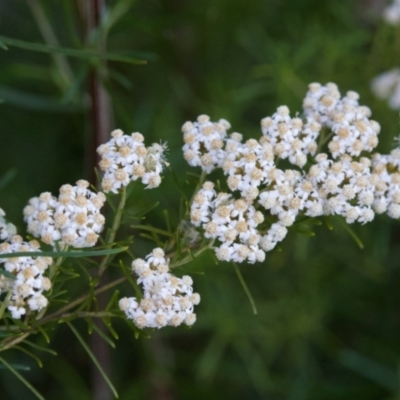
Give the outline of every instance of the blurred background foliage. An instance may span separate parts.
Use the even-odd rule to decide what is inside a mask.
[[[23,233],[22,210],[29,198],[47,190],[56,194],[60,185],[91,177],[90,150],[93,146],[89,76],[96,69],[111,100],[111,128],[144,132],[147,143],[168,141],[170,164],[180,188],[169,170],[160,188],[152,191],[139,190],[129,206],[135,210],[157,200],[161,204],[147,216],[148,222],[164,228],[164,210],[168,210],[172,225],[179,223],[180,189],[189,196],[196,181],[181,155],[181,124],[205,112],[213,119],[225,118],[247,138],[260,136],[260,120],[285,103],[294,113],[300,109],[309,82],[336,82],[343,93],[351,89],[361,93],[361,104],[369,105],[382,127],[379,151],[388,153],[399,130],[399,115],[370,94],[369,82],[375,75],[400,64],[400,31],[381,22],[380,13],[387,1],[375,0],[322,1],[316,0],[109,0],[97,31],[86,32],[83,0],[1,0],[0,5],[0,35],[30,42],[53,44],[72,49],[94,49],[100,41],[107,52],[147,60],[147,65],[79,58],[36,52],[10,46],[8,51],[0,49],[0,177],[0,205]],[[333,231],[324,224],[310,227],[315,237],[292,232],[278,249],[268,254],[265,264],[239,266],[255,301],[259,315],[254,314],[231,264],[217,263],[208,253],[179,272],[190,272],[203,299],[197,309],[198,321],[192,329],[167,328],[136,340],[132,331],[120,322],[114,326],[121,336],[105,360],[121,399],[364,399],[400,399],[400,308],[400,223],[381,215],[367,226],[354,226],[354,231],[365,245],[361,250],[338,219],[332,219]],[[33,367],[22,374],[49,399],[109,399],[109,392],[96,390],[91,363],[70,330],[54,328],[51,345],[60,355],[42,355],[42,370],[22,354],[8,352],[7,360]],[[29,399],[32,395],[8,371],[0,370],[1,399]],[[136,235],[134,253],[143,257],[152,245],[129,228],[123,234]],[[87,328],[83,321],[77,324],[87,341]],[[42,336],[31,339],[43,343]]]

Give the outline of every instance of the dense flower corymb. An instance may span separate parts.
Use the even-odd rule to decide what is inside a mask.
[[[359,95],[351,90],[343,97],[335,84],[311,83],[303,102],[303,115],[291,117],[288,107],[281,105],[273,115],[262,119],[261,126],[263,136],[259,140],[251,139],[244,142],[241,134],[235,132],[228,136],[225,132],[219,139],[223,142],[208,169],[201,163],[192,164],[188,159],[190,165],[200,166],[207,174],[215,168],[221,168],[226,177],[226,186],[229,191],[217,193],[212,182],[206,182],[195,196],[191,205],[190,219],[194,226],[200,227],[205,238],[215,239],[216,258],[227,261],[248,262],[263,261],[266,252],[272,250],[286,235],[290,226],[300,217],[317,217],[323,215],[340,215],[349,223],[366,223],[371,221],[376,213],[386,212],[392,218],[400,218],[400,149],[393,150],[390,155],[370,154],[378,143],[380,125],[371,119],[371,109],[358,103]],[[204,138],[200,135],[191,134],[193,130],[198,131],[200,124],[209,123],[209,119],[202,115],[197,123],[186,122],[183,127],[185,142],[189,134],[191,148],[204,149]],[[283,166],[281,160],[286,160]]]
[[[24,219],[28,225],[28,232],[40,239],[47,244],[54,245],[58,241],[61,247],[70,246],[78,248],[94,246],[98,240],[99,234],[102,231],[105,221],[104,215],[100,214],[100,210],[103,206],[105,201],[105,195],[101,192],[95,193],[89,189],[89,183],[84,180],[79,180],[75,186],[67,185],[63,185],[60,189],[60,193],[58,198],[54,197],[48,192],[43,193],[38,197],[33,198],[29,200],[29,204],[24,208]]]
[[[43,275],[53,260],[48,257],[40,257],[39,243],[35,240],[28,242],[24,242],[21,237],[16,235],[6,242],[0,243],[0,265],[6,271],[14,276],[14,279],[0,274],[0,293],[11,291],[11,296],[9,301],[7,307],[11,314],[12,318],[19,319],[29,310],[38,311],[47,306],[48,302],[47,298],[43,295],[43,291],[48,291],[51,287],[51,281]],[[1,258],[1,254],[17,252],[38,252],[38,257],[29,257]]]
[[[200,300],[199,294],[193,292],[192,286],[193,282],[189,276],[184,276],[180,279],[169,272],[168,262],[165,258],[165,254],[161,248],[156,248],[144,259],[137,259],[132,262],[132,268],[138,277],[138,283],[142,285],[143,289],[143,296],[141,301],[134,297],[124,297],[119,302],[120,309],[125,312],[127,318],[132,319],[136,326],[141,329],[146,327],[155,328],[161,328],[168,325],[176,327],[183,323],[187,325],[192,325],[196,320],[196,316],[193,312],[194,305],[199,304]]]
[[[145,147],[143,134],[137,133],[133,133],[130,135],[124,135],[122,131],[118,129],[111,133],[112,137],[108,142],[98,147],[97,152],[101,156],[100,167],[104,174],[101,184],[102,188],[105,193],[112,192],[117,193],[122,187],[126,186],[132,181],[139,179],[146,185],[146,188],[154,188],[159,186],[161,182],[160,175],[166,162],[164,159],[164,153],[166,146],[155,143],[149,147]]]

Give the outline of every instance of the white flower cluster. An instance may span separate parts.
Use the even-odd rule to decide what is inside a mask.
[[[375,121],[369,119],[371,112],[369,108],[365,106],[360,106],[358,102],[359,97],[358,93],[351,91],[347,92],[346,96],[341,98],[340,93],[336,85],[332,83],[323,86],[318,83],[313,83],[309,85],[309,90],[303,102],[303,108],[306,117],[312,118],[328,128],[332,131],[333,137],[328,146],[333,158],[346,154],[353,156],[360,156],[362,151],[370,152],[378,145],[378,135],[380,131],[380,125]]]
[[[222,149],[224,145],[224,139],[226,136],[226,131],[230,128],[230,124],[226,120],[222,119],[215,123],[211,122],[209,117],[206,115],[201,115],[197,118],[197,122],[187,122],[183,125],[182,130],[184,134],[184,140],[185,144],[183,147],[184,159],[192,166],[199,166],[208,173],[216,167],[220,167],[224,157],[224,152]]]
[[[400,0],[394,0],[392,4],[386,7],[383,12],[383,18],[388,24],[395,25],[399,24],[400,20]]]
[[[42,193],[39,197],[31,198],[28,205],[24,209],[24,219],[28,225],[28,232],[34,236],[41,239],[44,243],[49,244],[54,246],[57,241],[61,247],[70,246],[78,248],[94,246],[104,225],[105,219],[100,210],[105,201],[105,195],[101,192],[95,193],[88,189],[89,183],[84,180],[79,180],[75,187],[67,184],[61,187],[59,196],[57,199],[48,192]]]
[[[389,155],[376,154],[373,156],[372,163],[373,168],[371,178],[375,186],[375,193],[374,208],[377,213],[382,213],[386,212],[391,218],[398,219],[400,218],[400,147],[391,151]]]
[[[48,257],[40,257],[39,243],[34,240],[25,243],[20,236],[15,235],[6,242],[0,243],[0,264],[3,264],[4,270],[13,275],[14,279],[5,276],[0,273],[0,293],[11,291],[11,296],[7,306],[13,319],[19,319],[29,310],[38,311],[47,306],[48,302],[47,298],[43,295],[43,291],[48,291],[51,287],[51,283],[44,273],[53,260]],[[38,252],[38,257],[29,257],[1,258],[1,254],[17,252]]]
[[[193,292],[191,276],[183,276],[181,279],[172,275],[169,271],[168,262],[165,258],[164,251],[160,248],[156,248],[145,259],[137,259],[132,262],[132,268],[139,278],[137,282],[143,286],[143,298],[139,301],[133,297],[120,299],[119,304],[120,309],[125,312],[127,318],[132,319],[136,326],[141,329],[146,327],[155,328],[161,328],[168,325],[176,327],[183,323],[187,325],[192,325],[196,320],[196,316],[193,312],[194,305],[199,304],[200,300],[199,294]]]
[[[307,163],[307,154],[315,154],[317,147],[316,141],[321,129],[321,124],[312,118],[307,118],[305,122],[300,118],[291,118],[289,114],[289,110],[287,106],[282,106],[277,109],[277,112],[270,117],[265,118],[261,121],[262,131],[266,141],[271,144],[274,155],[282,159],[288,159],[291,164],[302,167]]]
[[[394,68],[379,75],[372,80],[371,85],[371,89],[375,96],[381,99],[389,101],[388,102],[389,107],[395,110],[400,110],[400,68]]]
[[[232,260],[238,262],[242,262],[246,260],[250,262],[260,261],[264,261],[265,257],[264,251],[259,248],[259,244],[261,237],[256,227],[264,221],[264,216],[260,211],[256,211],[254,207],[247,201],[243,199],[235,200],[230,194],[224,193],[216,194],[213,182],[205,182],[202,189],[197,193],[192,204],[191,213],[191,221],[196,226],[202,226],[205,230],[205,237],[209,238],[218,239],[222,244],[216,251],[217,257],[221,260]]]
[[[212,182],[206,182],[195,196],[191,206],[191,222],[197,227],[203,227],[205,237],[217,240],[216,255],[221,260],[251,263],[264,260],[266,251],[272,250],[286,235],[289,228],[299,216],[317,217],[323,215],[339,215],[345,218],[347,223],[359,222],[366,223],[374,219],[374,210],[378,213],[387,212],[391,218],[400,218],[400,149],[396,149],[388,156],[377,155],[367,157],[378,144],[379,124],[369,118],[371,113],[368,107],[358,105],[358,93],[350,91],[342,98],[336,84],[330,83],[324,86],[317,83],[309,84],[309,90],[303,102],[304,117],[291,118],[287,106],[280,106],[276,113],[260,121],[263,135],[260,140],[250,139],[243,143],[241,134],[235,133],[222,138],[224,143],[212,165],[221,168],[227,177],[226,184],[231,193],[217,193]],[[318,152],[317,139],[326,141],[328,153]],[[294,168],[277,168],[279,160],[287,160]],[[201,166],[207,172],[212,171]]]
[[[4,240],[3,241],[8,239],[16,234],[16,227],[12,223],[8,223],[4,218],[6,214],[5,214],[4,210],[0,208],[0,240]]]
[[[133,133],[129,136],[123,134],[122,130],[117,129],[111,133],[112,137],[108,142],[98,147],[97,152],[101,156],[100,167],[104,174],[101,184],[104,192],[110,192],[117,193],[120,188],[140,178],[143,184],[147,185],[146,188],[154,188],[159,186],[161,182],[160,175],[163,169],[164,165],[168,165],[164,159],[164,152],[166,146],[154,143],[150,147],[146,148],[144,144],[144,138],[142,134],[138,133]]]

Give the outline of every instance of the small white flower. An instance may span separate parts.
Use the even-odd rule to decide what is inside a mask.
[[[143,297],[139,304],[135,297],[120,299],[119,304],[120,309],[124,312],[128,319],[132,319],[136,326],[140,329],[147,327],[159,329],[167,325],[178,326],[185,321],[186,324],[192,324],[196,321],[193,312],[194,305],[200,304],[200,297],[197,293],[193,293],[192,280],[189,276],[184,276],[180,279],[169,273],[168,260],[165,259],[164,251],[160,248],[156,248],[144,259],[137,259],[132,262],[132,268],[139,277],[137,281],[143,288]]]
[[[11,290],[11,297],[7,307],[11,314],[12,318],[19,319],[29,309],[33,311],[37,311],[47,306],[48,302],[47,298],[43,296],[42,292],[51,289],[51,283],[49,279],[44,277],[44,273],[53,260],[47,257],[40,257],[40,251],[38,242],[34,241],[24,242],[20,236],[13,236],[6,242],[0,244],[0,266],[15,276],[14,281],[8,278],[5,282],[3,277],[0,281],[0,290]],[[15,253],[17,252],[38,252],[38,257],[19,257],[12,260],[5,258],[1,259],[1,254],[8,253]]]

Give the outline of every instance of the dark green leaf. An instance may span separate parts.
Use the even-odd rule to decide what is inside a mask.
[[[90,349],[74,326],[71,323],[67,322],[71,330],[77,338],[79,342],[80,342],[82,346],[88,354],[108,385],[116,398],[118,398],[118,394],[112,383],[108,377],[97,359],[93,353]]]
[[[257,315],[257,309],[252,295],[243,277],[237,264],[236,263],[232,263],[234,267],[235,271],[240,283],[244,290],[249,300],[254,314]]]
[[[40,346],[31,342],[27,340],[25,340],[24,343],[25,344],[30,346],[36,349],[41,351],[46,352],[55,356],[57,356],[58,355],[56,351]]]
[[[116,347],[115,343],[94,323],[93,324],[93,330],[95,330],[103,340],[107,342],[114,350]]]
[[[67,56],[74,57],[89,59],[103,59],[105,60],[116,61],[134,64],[146,64],[147,61],[138,59],[128,56],[118,54],[102,52],[90,49],[79,50],[46,45],[45,44],[28,42],[16,39],[0,36],[0,43],[13,47],[21,48],[26,50],[33,51],[48,53],[56,53],[63,54]]]
[[[340,353],[339,358],[340,362],[346,367],[376,383],[394,393],[398,393],[400,386],[400,380],[397,372],[363,355],[351,350],[344,350]]]
[[[43,396],[18,372],[14,366],[15,365],[10,364],[7,362],[2,358],[0,358],[0,362],[11,372],[40,400],[45,400]],[[19,368],[22,369],[24,368]]]
[[[129,247],[122,247],[114,249],[94,250],[95,251],[87,250],[82,251],[60,252],[45,251],[41,252],[20,252],[12,253],[0,254],[0,258],[26,257],[30,256],[31,257],[50,257],[55,258],[59,257],[68,258],[77,258],[98,256],[105,255],[115,254],[120,253],[126,251]]]
[[[21,364],[16,364],[12,363],[14,364],[10,364],[15,370],[28,371],[32,370],[31,369],[29,366]],[[3,365],[0,364],[0,370],[8,369],[7,368],[7,367]]]
[[[0,177],[0,190],[4,188],[16,175],[17,174],[17,170],[15,169],[10,169]]]
[[[122,270],[128,281],[130,283],[134,290],[136,294],[137,299],[140,301],[142,297],[142,294],[138,284],[136,282],[132,277],[130,273],[130,269],[127,267],[126,267],[122,261],[120,261],[120,265]]]
[[[157,207],[160,203],[161,202],[155,202],[155,203],[148,205],[150,206],[145,207],[136,214],[132,215],[133,214],[124,213],[125,216],[135,219],[139,219],[143,216],[148,213],[153,209]]]
[[[119,339],[119,335],[118,334],[114,329],[112,326],[110,318],[106,317],[102,319],[104,320],[103,321],[106,327],[107,327],[114,338],[114,339],[118,340]]]
[[[10,104],[27,109],[32,110],[48,112],[73,113],[80,112],[84,110],[83,106],[79,106],[70,104],[66,104],[57,98],[53,97],[40,95],[19,90],[3,85],[0,88],[0,96],[9,104]]]
[[[15,346],[12,348],[19,350],[35,360],[40,368],[44,367],[43,366],[43,364],[39,357],[36,356],[36,355],[20,346]]]
[[[364,249],[364,245],[361,240],[351,227],[340,217],[338,219],[340,223],[343,227],[349,234],[360,248],[360,249]]]
[[[0,275],[2,275],[6,277],[14,280],[16,279],[15,275],[14,275],[11,273],[5,270],[1,269],[0,270]]]

